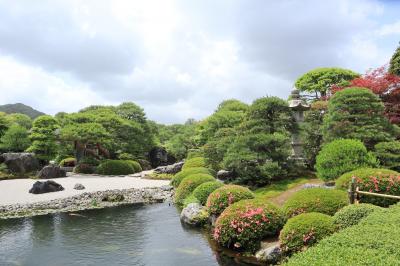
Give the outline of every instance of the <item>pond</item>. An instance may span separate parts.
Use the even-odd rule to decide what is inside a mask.
[[[183,227],[179,220],[179,213],[176,208],[165,203],[161,204],[128,206],[81,212],[77,215],[59,214],[18,219],[0,221],[0,265],[58,266],[71,265],[155,265],[209,266],[216,265],[247,265],[217,249],[207,232]]]

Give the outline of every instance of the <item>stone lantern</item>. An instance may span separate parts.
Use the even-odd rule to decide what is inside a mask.
[[[303,101],[300,97],[300,92],[295,87],[294,89],[291,93],[291,96],[289,102],[289,106],[293,111],[294,116],[296,123],[300,126],[301,124],[304,120],[304,112],[310,109],[310,106]],[[292,135],[292,141],[291,146],[292,144],[293,155],[292,153],[293,158],[299,160],[303,160],[304,156],[303,155],[303,143],[301,139],[300,132],[294,132]]]

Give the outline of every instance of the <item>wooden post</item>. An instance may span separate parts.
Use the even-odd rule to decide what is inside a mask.
[[[348,196],[349,196],[349,200],[350,204],[354,204],[355,203],[356,195],[356,189],[355,191],[356,186],[356,182],[355,177],[352,177],[352,179],[349,185]]]

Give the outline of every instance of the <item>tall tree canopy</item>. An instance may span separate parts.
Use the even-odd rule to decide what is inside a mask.
[[[59,127],[58,121],[54,118],[48,115],[40,116],[33,121],[33,125],[29,136],[32,142],[31,146],[28,149],[29,152],[34,152],[40,160],[48,161],[54,159],[57,153],[57,138],[56,134]]]
[[[390,73],[395,75],[400,76],[400,45],[396,50],[392,57],[391,56],[389,71]]]
[[[5,133],[0,139],[0,150],[8,152],[22,152],[26,150],[30,145],[31,143],[29,139],[29,135],[28,130],[24,127],[17,124],[12,124]]]
[[[347,69],[337,68],[317,68],[306,73],[296,80],[295,85],[298,90],[307,92],[314,93],[316,98],[322,97],[326,96],[333,86],[339,86],[343,87],[348,85],[350,81],[359,76],[359,74]]]

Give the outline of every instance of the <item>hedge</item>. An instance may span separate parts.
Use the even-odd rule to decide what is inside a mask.
[[[185,170],[190,168],[201,167],[206,167],[206,163],[204,158],[202,157],[193,157],[193,158],[186,160],[182,168],[182,170]]]
[[[207,201],[209,195],[214,191],[219,188],[223,186],[223,183],[218,181],[211,181],[202,184],[196,188],[193,192],[194,197],[196,197],[201,205],[205,205]]]
[[[197,187],[203,183],[211,181],[215,181],[215,179],[213,176],[206,174],[195,174],[187,177],[181,182],[175,193],[175,203],[177,203],[181,207],[184,203],[185,198],[192,194],[192,193],[195,189]]]
[[[352,204],[343,208],[336,213],[333,217],[333,221],[337,229],[341,230],[348,227],[358,224],[361,220],[365,218],[373,212],[377,210],[380,210],[381,208],[377,206],[369,204]]]
[[[385,194],[396,195],[400,196],[400,173],[390,170],[386,169],[368,168],[362,168],[345,174],[340,177],[336,182],[336,187],[342,189],[347,189],[352,178],[352,177],[356,177],[356,186],[358,186],[360,190]],[[398,202],[397,200],[383,198],[372,196],[360,195],[359,200],[364,203],[369,203],[385,207]]]
[[[399,265],[400,257],[400,227],[400,206],[397,205],[388,209],[379,210],[374,212],[364,219],[357,225],[350,227],[322,240],[320,243],[304,252],[295,254],[285,265],[292,266],[305,266],[316,265],[320,266],[343,265]]]
[[[328,236],[335,232],[335,228],[334,226],[332,217],[328,215],[320,213],[313,212],[311,213],[304,213],[290,219],[286,223],[280,233],[279,239],[281,248],[284,253],[289,254],[304,250],[309,247],[315,244],[327,236]]]
[[[235,203],[224,210],[215,223],[215,228],[213,234],[214,239],[222,246],[239,250],[254,251],[258,249],[260,245],[260,241],[266,237],[276,235],[282,227],[284,222],[284,218],[280,210],[275,206],[263,200],[257,199],[251,199],[249,200],[245,200]]]
[[[196,174],[200,174],[200,173],[204,174],[208,174],[213,175],[211,171],[208,169],[204,167],[194,167],[196,168],[191,168],[184,170],[183,170],[175,175],[172,179],[171,181],[171,185],[175,187],[178,187],[183,179],[190,175]]]
[[[135,173],[141,172],[142,170],[142,169],[141,165],[137,162],[133,160],[126,160],[126,162],[130,164],[134,170]]]
[[[242,186],[236,185],[225,185],[212,192],[209,196],[207,200],[206,206],[210,214],[214,214],[217,215],[221,214],[224,210],[226,208],[230,205],[241,200],[254,198],[254,194],[247,188]]]
[[[301,190],[292,195],[284,204],[283,209],[288,218],[289,218],[302,213],[315,212],[323,213],[329,215],[334,215],[338,210],[342,208],[348,204],[348,196],[346,192],[339,190],[320,188],[310,188]]]
[[[135,171],[131,164],[125,161],[119,160],[107,160],[103,162],[97,167],[96,173],[103,175],[126,175],[133,174]]]

